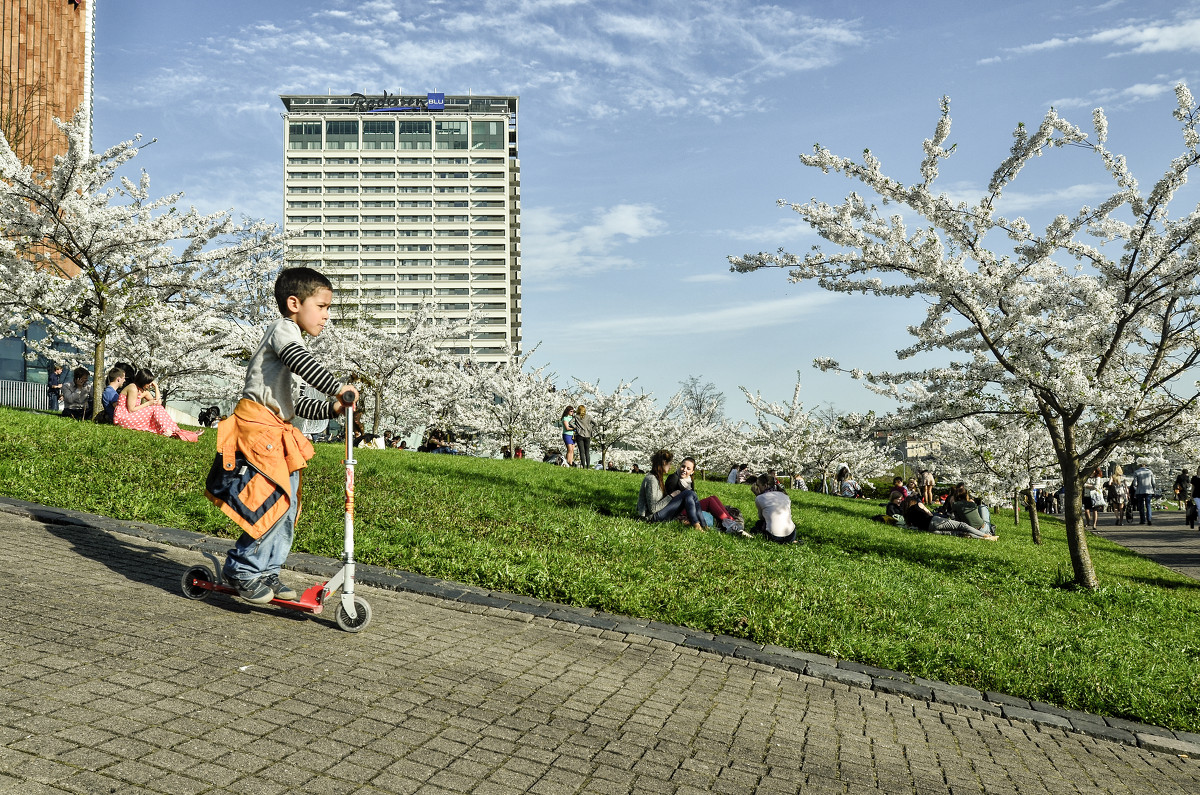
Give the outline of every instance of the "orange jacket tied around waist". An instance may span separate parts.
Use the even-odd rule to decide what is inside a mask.
[[[216,456],[206,482],[206,496],[246,533],[255,538],[262,537],[290,508],[290,474],[306,467],[314,452],[313,446],[295,426],[281,419],[262,404],[242,398],[231,416],[218,424]],[[300,494],[297,488],[297,515],[298,519]]]

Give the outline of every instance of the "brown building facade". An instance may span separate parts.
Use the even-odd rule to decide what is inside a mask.
[[[0,0],[0,130],[23,161],[34,164],[36,170],[49,171],[55,155],[65,151],[67,141],[52,120],[56,117],[68,120],[81,105],[88,118],[89,140],[92,103],[94,8],[96,0]]]

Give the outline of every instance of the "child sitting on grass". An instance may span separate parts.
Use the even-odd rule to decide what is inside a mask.
[[[328,396],[338,396],[349,390],[357,401],[357,390],[341,382],[311,356],[300,333],[316,338],[327,323],[333,298],[331,281],[313,269],[300,267],[282,270],[275,282],[274,293],[282,317],[269,326],[249,362],[242,396],[232,415],[218,424],[217,456],[206,482],[206,496],[244,531],[228,554],[222,576],[250,603],[265,604],[275,599],[296,600],[301,595],[280,580],[280,571],[290,551],[300,507],[300,473],[314,453],[314,447],[290,421],[295,415],[314,420],[327,419],[345,408],[339,401],[305,397],[293,403],[293,374]]]

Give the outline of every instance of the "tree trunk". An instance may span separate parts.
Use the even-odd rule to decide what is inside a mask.
[[[93,417],[99,417],[102,410],[102,398],[105,385],[106,372],[104,368],[105,344],[105,336],[99,336],[95,344],[93,362]],[[64,378],[68,372],[64,368]]]
[[[1082,498],[1082,482],[1077,461],[1070,455],[1060,454],[1060,462],[1064,483],[1064,515],[1067,537],[1076,585],[1093,590],[1099,586],[1088,550],[1084,528]]]
[[[374,393],[374,404],[372,433],[378,436],[382,415],[382,389],[377,389]]]
[[[1020,495],[1019,491],[1014,490],[1014,523],[1015,527],[1019,527],[1020,523]]]

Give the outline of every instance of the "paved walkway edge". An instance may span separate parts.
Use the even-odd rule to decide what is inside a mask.
[[[389,590],[410,592],[457,603],[518,612],[605,631],[642,636],[685,647],[757,663],[829,681],[928,702],[946,704],[1012,720],[1073,731],[1091,737],[1161,752],[1200,758],[1200,735],[1116,718],[1100,716],[997,693],[915,677],[908,674],[863,664],[663,623],[548,602],[524,596],[493,591],[413,573],[357,563],[356,582]],[[183,530],[134,521],[124,521],[0,496],[0,510],[47,524],[87,527],[133,536],[222,558],[232,543],[228,540]],[[341,568],[340,561],[304,553],[291,554],[288,569],[328,579]]]

